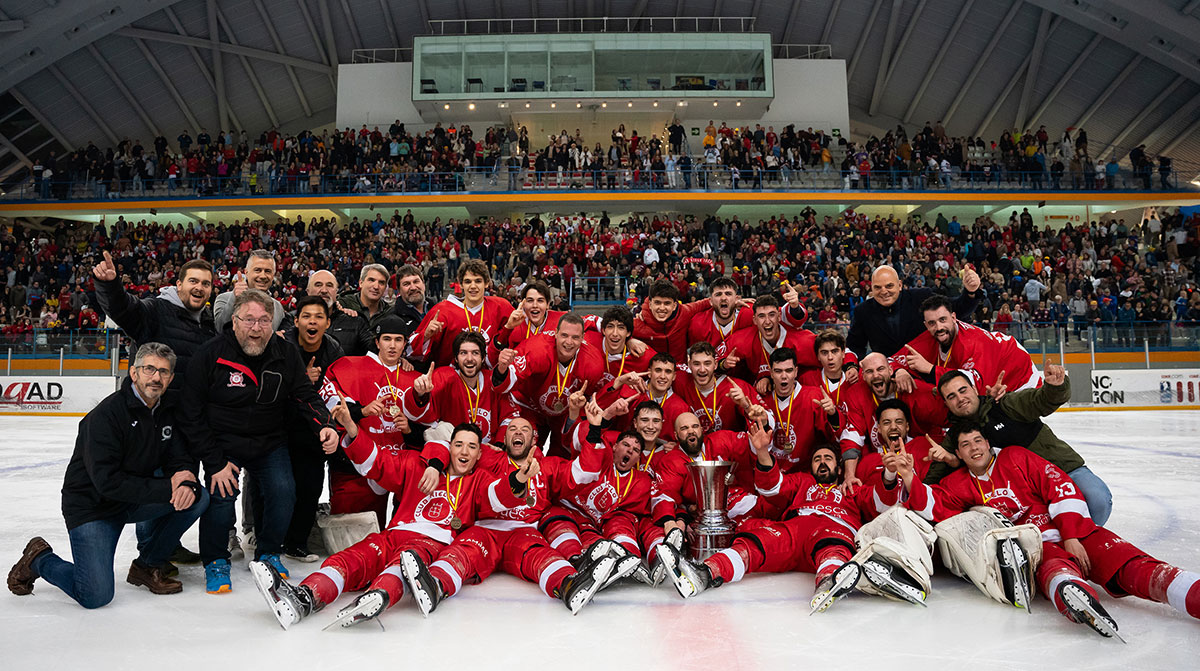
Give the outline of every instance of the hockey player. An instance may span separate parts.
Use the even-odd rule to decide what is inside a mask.
[[[860,575],[860,566],[851,561],[856,549],[855,535],[865,517],[885,512],[897,499],[899,489],[894,474],[890,486],[883,483],[871,488],[861,488],[856,495],[845,494],[837,485],[839,481],[838,449],[830,443],[813,450],[810,473],[783,474],[767,448],[771,439],[769,431],[753,427],[750,434],[758,455],[755,479],[759,495],[787,503],[787,513],[782,522],[774,522],[738,535],[729,549],[718,552],[701,563],[692,564],[669,546],[660,547],[660,553],[681,596],[692,597],[710,587],[740,580],[746,573],[802,571],[816,573],[816,588],[812,601],[814,612],[823,610],[854,587]]]
[[[713,280],[709,286],[710,298],[710,309],[704,309],[693,316],[689,327],[687,340],[688,346],[704,340],[719,350],[721,345],[734,332],[753,326],[753,311],[748,307],[739,307],[744,301],[740,298],[737,284],[727,277],[722,276]]]
[[[921,380],[914,381],[915,388],[910,392],[903,392],[894,381],[892,369],[881,353],[870,353],[861,361],[863,381],[838,395],[847,419],[840,437],[846,486],[853,488],[862,484],[862,477],[858,472],[858,462],[868,455],[882,451],[885,444],[880,435],[876,421],[877,410],[883,402],[892,399],[902,400],[909,410],[910,434],[929,436],[931,440],[940,441],[945,432],[943,428],[948,422],[947,413],[933,386]],[[953,453],[937,448],[938,459],[954,463]]]
[[[319,393],[327,408],[332,409],[344,398],[357,425],[382,449],[397,452],[406,448],[406,434],[411,433],[410,422],[403,409],[405,399],[411,392],[417,373],[404,370],[401,362],[406,343],[403,320],[393,315],[384,315],[375,321],[374,340],[378,351],[362,356],[340,358],[329,367]],[[345,458],[344,454],[337,454],[330,459],[330,513],[336,515],[372,511],[376,513],[381,529],[386,519],[388,491],[360,475]]]
[[[909,492],[908,506],[928,521],[941,522],[975,506],[990,506],[1014,524],[1034,524],[1041,532],[1041,562],[1036,571],[1037,586],[1064,616],[1075,622],[1084,623],[1106,637],[1118,635],[1115,620],[1106,612],[1089,580],[1102,586],[1112,597],[1132,595],[1170,605],[1180,611],[1200,619],[1200,574],[1185,571],[1158,560],[1091,520],[1085,502],[1071,478],[1059,468],[1019,445],[996,450],[978,425],[955,424],[948,436],[964,466],[931,487],[917,480],[909,468],[898,472]]]
[[[389,527],[328,558],[319,569],[296,586],[287,583],[272,566],[264,562],[251,562],[250,569],[256,584],[284,630],[336,600],[343,591],[367,590],[339,612],[336,622],[345,628],[376,617],[386,608],[397,603],[405,590],[401,566],[403,550],[412,550],[428,562],[463,528],[468,527],[480,516],[494,515],[523,504],[529,479],[537,476],[539,468],[535,459],[505,480],[495,479],[488,473],[474,470],[481,448],[479,428],[465,423],[453,428],[448,449],[450,464],[444,465],[445,475],[439,474],[441,464],[426,464],[421,455],[413,451],[394,452],[378,448],[367,432],[358,430],[344,401],[334,411],[339,423],[345,428],[344,451],[362,475],[397,493],[399,500]]]
[[[695,316],[706,309],[714,306],[712,299],[705,299],[686,304],[680,303],[680,291],[668,280],[657,280],[651,285],[647,299],[643,302],[641,310],[635,319],[634,336],[645,343],[655,351],[668,353],[678,361],[685,360],[687,356],[689,328]]]
[[[746,381],[718,373],[718,363],[716,350],[708,342],[697,342],[688,348],[688,363],[690,374],[676,379],[675,390],[687,404],[691,412],[699,417],[705,431],[740,430],[745,428],[747,421],[769,421],[762,399],[754,388]]]
[[[515,348],[533,336],[539,334],[554,335],[559,319],[567,312],[549,309],[551,295],[549,287],[544,282],[534,281],[529,283],[520,291],[520,303],[510,314],[492,342],[496,349]]]
[[[998,398],[1008,389],[1021,390],[1042,385],[1042,374],[1034,364],[1029,354],[1018,341],[1008,335],[987,331],[958,320],[948,299],[940,295],[933,295],[920,304],[926,331],[917,336],[891,359],[892,367],[898,369],[903,368],[933,383],[950,370],[968,370],[980,389]]]
[[[541,436],[549,432],[551,453],[560,450],[564,419],[567,411],[567,401],[573,392],[587,390],[600,376],[603,370],[602,356],[597,349],[583,342],[584,321],[576,315],[568,314],[560,318],[554,336],[540,334],[531,338],[515,350],[505,350],[500,353],[497,365],[492,374],[492,383],[501,393],[509,393],[522,414],[535,423]]]
[[[773,294],[757,297],[753,309],[754,327],[735,332],[717,350],[717,357],[720,361],[720,368],[727,373],[754,384],[761,395],[766,393],[767,383],[759,381],[769,377],[770,370],[769,357],[777,348],[788,347],[794,351],[799,366],[803,369],[819,368],[813,347],[814,337],[812,333],[803,329],[794,330],[783,327],[780,322],[780,303]]]
[[[662,408],[662,438],[672,442],[675,438],[674,421],[682,412],[690,412],[690,408],[680,395],[673,390],[678,371],[676,363],[670,355],[665,353],[657,353],[650,359],[649,368],[644,374],[634,373],[627,373],[615,379],[607,389],[602,389],[598,396],[602,406],[607,407],[618,398],[626,399],[630,407],[635,409],[646,401],[652,401]],[[631,425],[633,414],[614,418],[613,426],[621,430]]]
[[[820,368],[804,370],[798,379],[803,386],[823,387],[838,404],[837,394],[844,383],[848,387],[857,383],[860,378],[860,366],[856,357],[845,349],[845,339],[837,330],[827,329],[817,334],[813,342],[813,347]]]
[[[1086,466],[1083,458],[1072,447],[1056,436],[1041,418],[1049,415],[1070,399],[1070,382],[1061,366],[1051,365],[1046,368],[1044,385],[1035,389],[1028,389],[1007,394],[998,400],[978,393],[972,381],[962,371],[950,371],[939,381],[938,390],[949,410],[953,422],[969,422],[979,425],[991,443],[998,446],[1017,445],[1024,447],[1068,473],[1088,503],[1089,512],[1096,523],[1103,525],[1111,514],[1112,496],[1106,484]],[[934,464],[925,479],[932,485],[957,465],[952,459],[944,459],[940,453],[937,461],[945,461],[946,465]],[[953,454],[956,447],[947,439],[942,442],[943,451]]]
[[[503,450],[484,449],[478,467],[504,479],[537,460],[541,471],[532,479],[523,505],[501,513],[495,518],[481,520],[457,536],[428,566],[419,553],[407,549],[402,556],[402,571],[419,607],[426,616],[443,600],[456,594],[464,585],[483,581],[497,569],[536,584],[550,597],[560,599],[574,615],[585,605],[616,568],[617,559],[607,555],[580,563],[578,570],[543,537],[536,526],[559,493],[596,480],[600,473],[585,470],[582,456],[571,461],[542,455],[538,449],[536,431],[528,420],[518,417],[513,419],[505,434]]]
[[[771,353],[769,360],[772,389],[766,402],[768,410],[772,415],[775,428],[769,449],[785,474],[809,467],[811,449],[816,445],[830,443],[840,431],[840,414],[833,400],[824,388],[802,387],[795,382],[798,371],[795,351],[788,347],[779,347]]]
[[[485,444],[501,440],[506,424],[516,412],[508,395],[502,393],[493,386],[490,374],[485,373],[483,367],[487,344],[479,332],[465,331],[454,336],[455,359],[451,366],[432,366],[429,373],[416,377],[412,383],[412,391],[402,396],[404,412],[410,422],[429,424],[440,421],[455,425],[463,423],[476,424],[481,430]]]
[[[641,373],[647,371],[651,360],[657,353],[640,341],[631,337],[634,329],[634,318],[632,313],[626,306],[615,306],[607,310],[602,316],[600,332],[589,328],[585,333],[585,341],[604,354],[605,368],[599,380],[598,389],[603,389],[612,384],[614,380],[630,373]]]
[[[926,436],[919,434],[915,437],[909,435],[912,427],[911,412],[905,401],[894,398],[880,401],[875,407],[873,414],[873,420],[881,447],[879,451],[869,451],[858,462],[858,472],[861,482],[869,486],[881,477],[884,471],[884,458],[888,453],[897,451],[898,446],[904,446],[906,454],[911,455],[914,461],[914,469],[919,480],[927,473],[931,464],[940,461],[952,460],[955,467],[959,463],[956,457],[943,451],[940,444],[934,443]]]
[[[475,258],[461,263],[457,273],[458,282],[462,288],[462,298],[452,295],[434,306],[421,322],[413,334],[410,350],[414,357],[428,363],[449,365],[454,358],[453,339],[458,333],[464,331],[477,331],[489,342],[498,335],[514,308],[505,299],[485,294],[493,281],[486,263]]]

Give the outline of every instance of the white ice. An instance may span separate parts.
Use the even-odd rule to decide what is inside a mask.
[[[232,595],[206,595],[200,566],[181,567],[184,594],[158,597],[122,581],[135,552],[132,529],[124,534],[116,557],[117,591],[112,604],[87,612],[43,580],[28,597],[0,594],[0,642],[4,669],[58,668],[85,663],[99,669],[199,668],[306,669],[393,667],[426,669],[605,668],[707,669],[888,668],[1022,669],[1027,668],[1195,669],[1200,653],[1200,623],[1165,606],[1133,598],[1102,598],[1129,644],[1103,639],[1082,625],[1071,624],[1039,596],[1031,614],[993,602],[953,576],[937,576],[927,610],[855,593],[820,615],[807,616],[814,581],[809,574],[755,575],[684,602],[670,586],[619,585],[605,592],[575,618],[532,585],[502,574],[464,590],[424,620],[409,597],[379,618],[386,630],[369,623],[351,630],[321,631],[348,598],[283,632],[267,609],[243,566],[234,567]],[[1049,420],[1057,432],[1072,443],[1114,493],[1114,513],[1107,526],[1157,558],[1200,571],[1200,516],[1195,495],[1200,475],[1200,412],[1091,412],[1058,413]],[[7,570],[32,535],[43,536],[68,559],[69,547],[60,512],[59,489],[75,436],[75,419],[0,417],[0,495],[8,514],[0,518],[0,570]],[[296,581],[319,566],[287,562]],[[194,550],[197,532],[194,527],[183,539]]]

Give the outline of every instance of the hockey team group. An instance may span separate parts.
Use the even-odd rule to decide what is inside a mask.
[[[62,493],[76,566],[87,551],[108,562],[108,593],[89,605],[76,570],[36,537],[7,577],[10,590],[27,595],[41,577],[89,606],[111,599],[112,550],[93,552],[95,544],[116,544],[122,525],[138,522],[139,555],[127,580],[163,594],[183,588],[163,568],[183,532],[198,520],[209,593],[230,591],[228,538],[235,522],[241,468],[249,473],[258,546],[249,565],[254,582],[285,630],[355,592],[332,621],[344,628],[377,618],[409,591],[424,615],[498,570],[519,577],[576,613],[606,587],[624,579],[656,587],[667,581],[686,599],[760,571],[815,573],[814,613],[855,592],[926,606],[936,562],[1000,603],[1031,610],[1038,591],[1063,615],[1109,638],[1120,634],[1098,595],[1139,596],[1200,618],[1200,575],[1158,560],[1104,527],[1113,501],[1102,479],[1041,420],[1070,399],[1070,381],[1061,365],[1039,370],[1018,341],[957,319],[972,310],[980,281],[970,270],[954,301],[924,289],[903,289],[894,269],[880,266],[871,277],[872,298],[857,309],[849,334],[803,329],[807,314],[798,292],[785,283],[778,292],[747,300],[727,277],[711,281],[709,298],[684,304],[672,282],[655,282],[636,311],[623,306],[587,316],[550,310],[551,289],[536,281],[525,285],[516,306],[488,293],[492,278],[482,261],[465,261],[457,271],[461,293],[419,311],[420,323],[393,315],[371,320],[368,354],[331,357],[334,302],[315,294],[298,302],[288,335],[280,330],[283,306],[255,287],[232,296],[230,328],[181,357],[160,343],[142,341],[124,386],[84,418]],[[322,481],[327,463],[330,517],[351,539],[298,584],[280,559],[300,483],[280,442],[306,431]],[[688,550],[701,501],[689,463],[732,462],[724,508],[737,529],[728,546],[702,559]],[[180,272],[179,300],[191,308],[202,291],[188,292],[189,268]]]

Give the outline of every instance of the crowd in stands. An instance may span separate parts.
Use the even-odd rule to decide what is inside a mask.
[[[1045,129],[1006,132],[997,140],[949,136],[941,123],[927,123],[911,137],[904,127],[858,142],[789,124],[777,133],[774,126],[734,127],[709,121],[694,146],[678,118],[668,125],[645,136],[621,124],[604,140],[565,130],[538,141],[523,127],[496,125],[477,135],[470,125],[437,125],[419,132],[397,121],[384,130],[380,127],[286,134],[272,129],[252,138],[245,131],[181,132],[173,142],[159,135],[148,146],[134,138],[104,149],[91,143],[64,156],[51,155],[31,167],[31,190],[14,193],[45,198],[111,198],[161,193],[220,195],[450,191],[470,188],[463,176],[469,171],[489,175],[495,184],[503,177],[509,190],[545,186],[548,180],[560,188],[764,188],[822,182],[823,186],[851,189],[906,188],[931,189],[1014,186],[1041,189],[1152,189],[1155,169],[1162,189],[1178,187],[1170,158],[1148,156],[1143,145],[1106,158],[1090,147],[1084,129],[1070,129],[1053,142]]]
[[[870,270],[886,262],[896,267],[907,286],[929,286],[955,297],[962,289],[960,274],[968,264],[979,271],[986,294],[969,320],[1006,333],[1084,338],[1090,325],[1118,327],[1104,338],[1120,341],[1135,322],[1200,324],[1200,292],[1196,292],[1198,215],[1186,219],[1178,210],[1141,221],[1110,220],[1054,229],[1036,226],[1027,209],[1004,222],[983,216],[967,223],[940,215],[924,222],[867,216],[850,210],[834,218],[809,209],[756,221],[671,214],[623,217],[575,215],[521,220],[487,218],[417,221],[411,211],[349,223],[323,219],[174,224],[118,219],[97,225],[60,223],[51,231],[17,225],[11,234],[0,233],[0,324],[9,341],[37,329],[90,329],[103,325],[89,271],[105,249],[111,251],[123,281],[136,294],[147,296],[175,283],[177,269],[189,259],[204,258],[214,265],[217,292],[231,288],[252,249],[269,249],[277,256],[277,296],[289,309],[303,294],[309,274],[319,269],[331,269],[344,293],[354,293],[362,266],[377,262],[392,270],[409,263],[423,269],[429,296],[437,301],[450,292],[460,260],[479,258],[491,265],[497,294],[514,300],[525,283],[539,278],[553,290],[556,309],[565,309],[571,300],[637,302],[654,279],[670,278],[687,301],[703,298],[712,279],[728,274],[748,298],[774,291],[785,281],[804,287],[814,324],[844,324],[869,293]]]

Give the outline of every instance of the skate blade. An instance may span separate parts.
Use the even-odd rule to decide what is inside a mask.
[[[809,614],[810,617],[817,612],[825,611],[839,596],[844,594],[855,586],[861,576],[861,568],[854,570],[844,569],[851,566],[853,563],[848,563],[833,574],[844,573],[841,577],[837,579],[830,588],[813,607]]]
[[[367,619],[378,620],[379,611],[373,617],[364,617],[361,619],[354,619],[364,615],[368,609],[364,607],[366,603],[358,603],[349,607],[339,614],[336,619],[324,628],[323,631],[331,629],[335,625],[346,628],[356,625]],[[381,613],[382,607],[379,608]]]
[[[274,577],[266,567],[253,562],[249,567],[253,581],[257,589],[271,609],[281,627],[286,631],[290,625],[297,620],[295,611],[287,601],[276,596],[274,586]]]
[[[591,588],[577,596],[579,600],[571,605],[572,616],[576,616],[585,606],[589,604],[600,590],[602,585],[606,582],[616,566],[616,562],[601,560],[595,567],[592,577],[592,583]]]
[[[402,573],[422,614],[426,619],[433,608],[431,597],[424,590],[418,579],[419,571],[415,559],[406,551],[401,558],[401,565]]]
[[[1128,644],[1125,640],[1112,625],[1091,606],[1090,601],[1079,589],[1064,589],[1062,597],[1071,612],[1078,614],[1084,621],[1079,623],[1083,623],[1104,637],[1115,638],[1123,643]]]
[[[870,563],[863,566],[863,574],[871,584],[878,589],[910,603],[918,604],[924,607],[928,607],[925,601],[926,593],[904,585],[900,585],[880,574],[878,569]]]
[[[616,559],[616,563],[612,572],[601,587],[600,590],[604,590],[616,583],[616,582],[633,574],[641,564],[641,560],[634,556],[628,554]]]

